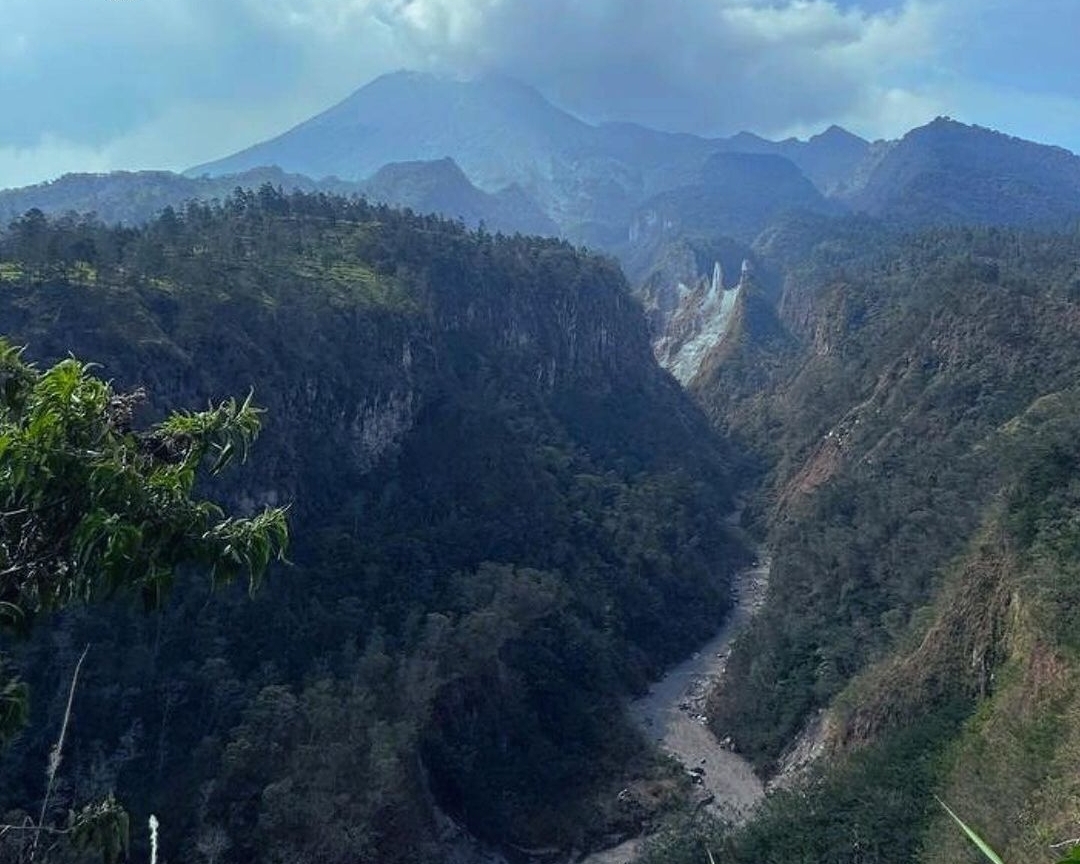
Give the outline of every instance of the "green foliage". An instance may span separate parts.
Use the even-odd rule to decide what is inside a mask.
[[[260,425],[250,398],[240,405],[232,400],[204,413],[174,415],[144,432],[133,432],[130,423],[141,394],[116,394],[108,384],[92,376],[87,365],[70,358],[41,373],[20,362],[13,347],[0,340],[4,398],[0,405],[0,506],[5,514],[0,531],[0,600],[5,625],[24,630],[36,614],[78,603],[99,602],[122,590],[137,590],[148,609],[159,606],[179,564],[194,563],[207,567],[216,583],[225,583],[243,570],[254,588],[272,557],[284,554],[286,531],[283,509],[269,510],[252,519],[225,518],[219,506],[191,498],[198,468],[207,465],[211,474],[219,472],[237,451],[243,459]]]
[[[1074,389],[1042,396],[1000,430],[991,448],[1009,466],[1010,478],[1003,492],[998,531],[1014,552],[1008,566],[1001,569],[1010,606],[996,649],[998,658],[982,701],[950,749],[950,771],[938,792],[1006,860],[1055,861],[1059,838],[1074,834],[1078,790],[1074,768],[1079,740],[1073,722],[1077,711],[1075,611],[1077,593],[1076,528],[1080,506],[1074,465],[1077,447],[1077,397]],[[951,822],[940,816],[925,837],[923,860],[929,864],[955,860],[967,847]],[[956,658],[961,666],[970,661],[964,656]]]
[[[69,829],[72,846],[79,851],[87,851],[100,854],[105,864],[114,864],[127,859],[130,842],[129,815],[110,793],[104,800],[84,806],[80,811],[69,813]]]
[[[649,838],[639,858],[637,864],[701,864],[706,861],[715,864],[718,857],[722,862],[724,853],[730,846],[730,828],[701,810],[693,813],[680,813],[666,823],[656,834]]]
[[[964,833],[976,846],[983,855],[994,864],[1005,864],[1002,860],[992,848],[971,828],[965,823],[941,800],[937,799],[940,805],[949,816],[961,829]]]
[[[24,726],[28,718],[28,699],[29,693],[27,685],[23,682],[8,676],[5,664],[0,663],[0,747],[4,744],[20,729]]]
[[[122,394],[91,374],[89,366],[71,357],[42,372],[23,362],[17,349],[4,339],[0,342],[0,628],[26,635],[39,614],[101,602],[120,592],[137,591],[147,608],[159,607],[179,567],[195,565],[208,569],[215,584],[224,584],[244,572],[253,590],[273,558],[284,554],[288,538],[284,509],[268,509],[253,518],[227,517],[218,505],[191,497],[200,467],[215,475],[238,453],[243,460],[259,429],[258,411],[249,398],[242,403],[231,400],[202,413],[175,414],[144,431],[133,430],[133,415],[143,397],[141,392]],[[111,795],[69,814],[68,826],[60,832],[75,850],[93,850],[111,864],[128,856],[128,816]],[[11,738],[28,720],[28,686],[6,675],[0,663],[0,744]],[[50,759],[49,792],[53,785],[71,709],[70,697],[59,740]],[[35,831],[54,831],[41,823]],[[47,815],[48,791],[41,819]]]
[[[941,800],[937,799],[942,808],[954,822],[958,825],[965,835],[977,848],[983,856],[994,864],[1004,864],[1003,860],[993,848],[972,828],[968,825]],[[1074,864],[1080,860],[1080,845],[1073,845],[1056,864]]]
[[[84,786],[110,779],[123,800],[169,815],[164,843],[190,857],[244,860],[405,861],[432,856],[432,804],[494,843],[580,847],[605,833],[605,808],[592,806],[630,758],[647,764],[644,746],[625,722],[619,701],[716,627],[728,605],[728,577],[744,554],[723,523],[730,506],[732,458],[685,395],[652,364],[644,324],[615,265],[558,241],[468,232],[457,223],[319,195],[289,195],[267,189],[163,215],[144,229],[110,229],[81,218],[45,224],[46,257],[0,294],[0,314],[44,361],[72,351],[101,360],[124,388],[146,387],[153,417],[254,385],[269,414],[257,461],[220,477],[202,475],[208,496],[249,506],[289,499],[296,579],[271,581],[249,604],[226,594],[210,605],[185,571],[176,571],[172,600],[152,625],[120,606],[62,616],[52,651],[38,634],[19,659],[37,693],[59,671],[70,644],[95,643],[95,670],[82,689],[70,769]],[[39,699],[19,750],[0,757],[7,802],[29,795],[54,704]],[[137,439],[184,456],[189,428],[170,428],[169,434]],[[24,262],[19,231],[0,236],[0,261]],[[220,440],[200,457],[207,468],[229,456]],[[233,542],[258,561],[257,548],[208,532],[223,552]]]

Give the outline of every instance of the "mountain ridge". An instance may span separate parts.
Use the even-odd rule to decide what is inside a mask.
[[[533,88],[510,79],[488,77],[465,83],[421,73],[398,72],[376,78],[330,108],[277,136],[222,159],[187,169],[186,176],[240,171],[268,163],[313,177],[334,176],[351,181],[372,173],[388,161],[453,158],[473,183],[489,193],[515,183],[533,198],[571,239],[607,247],[619,242],[625,234],[629,212],[648,197],[689,183],[710,157],[720,151],[735,151],[750,138],[712,139],[685,133],[666,133],[633,123],[589,124],[554,106]],[[840,175],[852,169],[870,143],[850,134],[828,131],[807,141],[768,142],[753,135],[753,150],[787,157],[828,187],[838,185]]]
[[[453,160],[444,159],[427,162],[389,163],[364,181],[352,182],[332,178],[316,181],[304,175],[287,173],[276,167],[252,169],[238,174],[193,178],[167,171],[113,172],[106,174],[67,174],[46,183],[0,191],[0,224],[36,209],[55,217],[71,212],[95,215],[108,224],[142,225],[159,215],[166,207],[181,208],[189,201],[223,200],[237,188],[255,190],[265,185],[285,190],[341,195],[356,195],[425,213],[437,213],[451,219],[461,218],[473,228],[482,223],[491,229],[505,232],[556,236],[558,229],[520,187],[510,186],[490,195],[471,184]]]
[[[941,116],[930,123],[910,131],[877,157],[862,186],[849,191],[844,197],[854,209],[915,224],[985,224],[1043,226],[1057,226],[1080,213],[1080,157],[1061,147],[1032,142],[979,126],[964,124]]]

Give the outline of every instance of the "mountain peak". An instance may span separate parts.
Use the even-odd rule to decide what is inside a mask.
[[[1003,139],[1010,138],[1007,135],[984,127],[966,124],[945,115],[940,115],[922,126],[916,127],[908,131],[901,140],[941,138],[945,136],[954,137],[977,135],[986,135]]]
[[[822,132],[812,136],[808,139],[808,143],[812,143],[817,142],[835,144],[839,143],[852,144],[856,144],[863,147],[868,146],[869,142],[857,135],[836,124],[832,124]]]
[[[279,136],[221,160],[191,169],[188,173],[218,175],[269,164],[314,177],[336,176],[348,180],[363,180],[387,163],[409,160],[431,161],[452,155],[473,182],[491,191],[524,179],[518,169],[521,163],[536,161],[556,147],[570,147],[592,127],[555,107],[533,88],[506,76],[491,75],[473,80],[457,80],[424,72],[398,71],[378,77],[333,106]]]
[[[484,223],[497,230],[530,234],[555,235],[559,229],[520,187],[512,186],[495,194],[489,194],[475,187],[457,163],[450,156],[435,160],[392,163],[384,166],[362,185],[365,195],[372,199],[410,208],[417,212],[435,212],[451,218],[460,218],[470,225]]]
[[[1080,213],[1080,158],[1063,148],[1039,144],[979,126],[965,124],[943,115],[923,126],[910,131],[883,156],[852,203],[873,215],[889,215],[917,224],[993,224],[1030,226],[1059,225]]]
[[[368,189],[376,189],[386,184],[396,184],[408,181],[445,184],[463,188],[472,186],[465,174],[453,159],[448,156],[440,159],[428,160],[418,160],[390,163],[381,167],[365,184]]]
[[[378,76],[355,90],[340,104],[377,97],[395,96],[409,98],[415,98],[428,94],[443,96],[476,92],[542,103],[549,109],[559,110],[549,103],[537,89],[509,75],[495,72],[485,73],[474,78],[441,75],[425,71],[402,69]]]
[[[923,126],[914,128],[905,134],[899,143],[906,142],[944,144],[969,147],[976,146],[989,149],[979,150],[977,154],[983,160],[993,157],[1014,157],[1022,153],[1028,158],[1041,159],[1050,158],[1049,154],[1058,154],[1053,158],[1076,159],[1080,157],[1063,147],[1036,142],[976,124],[968,124],[943,114]]]

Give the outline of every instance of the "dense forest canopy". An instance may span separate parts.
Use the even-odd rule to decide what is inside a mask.
[[[258,411],[249,398],[241,404],[232,399],[204,412],[175,413],[147,430],[136,431],[131,423],[142,392],[119,393],[90,373],[86,365],[71,357],[42,372],[21,361],[19,350],[0,340],[0,632],[25,636],[42,613],[98,602],[124,592],[139,595],[145,608],[156,609],[169,591],[177,568],[195,566],[210,573],[212,583],[221,586],[244,574],[253,591],[273,558],[282,559],[288,537],[284,508],[268,508],[252,518],[230,518],[215,504],[190,497],[200,468],[216,475],[236,457],[244,460],[259,428]],[[89,650],[88,644],[75,665],[63,720],[49,758],[40,816],[0,826],[0,833],[8,839],[4,857],[14,861],[49,860],[69,849],[101,854],[109,864],[126,856],[130,833],[128,816],[109,790],[100,801],[68,801],[67,818],[55,825],[49,804],[60,766],[78,677]],[[27,720],[28,687],[4,672],[5,657],[0,654],[0,746],[21,731]]]
[[[718,861],[976,861],[978,856],[932,796],[937,793],[981,829],[1008,860],[1058,860],[1062,842],[1075,835],[1075,647],[1070,625],[1075,597],[1076,380],[1080,364],[1080,235],[1075,230],[1049,234],[994,228],[954,228],[909,233],[870,220],[797,218],[776,224],[754,247],[781,280],[779,302],[745,306],[733,341],[691,385],[713,421],[757,451],[771,468],[747,513],[767,532],[774,556],[767,603],[733,651],[723,685],[710,704],[710,722],[767,775],[786,778],[751,824],[720,841],[711,833],[657,850],[655,861],[698,861],[704,841],[716,844]],[[790,772],[807,749],[818,753],[817,765],[793,787]]]
[[[294,561],[250,601],[227,593],[210,605],[199,582],[179,573],[172,605],[149,618],[121,603],[66,612],[14,650],[18,668],[35,689],[30,725],[0,757],[5,783],[0,808],[28,808],[36,799],[40,767],[62,707],[59,688],[80,645],[93,642],[69,743],[65,796],[115,789],[138,817],[163,812],[162,842],[191,860],[298,858],[323,861],[414,860],[435,840],[442,811],[484,839],[508,845],[583,847],[622,816],[609,806],[626,764],[656,773],[639,738],[623,719],[620,700],[714,629],[729,605],[727,579],[745,554],[728,527],[736,458],[712,436],[702,413],[652,361],[644,322],[614,264],[556,241],[468,232],[461,224],[319,194],[284,194],[265,186],[254,193],[239,190],[219,205],[192,203],[138,228],[110,228],[74,215],[53,221],[31,211],[0,236],[0,328],[43,364],[71,352],[98,363],[119,389],[146,388],[146,417],[254,388],[266,411],[259,459],[204,488],[239,513],[290,503]]]
[[[75,353],[100,364],[119,392],[145,387],[144,420],[254,388],[267,411],[258,460],[196,488],[241,514],[291,504],[293,559],[251,600],[226,591],[213,604],[193,574],[178,571],[175,603],[153,618],[123,603],[68,610],[12,649],[13,664],[34,689],[30,724],[0,756],[8,823],[33,804],[80,646],[100,646],[84,674],[61,801],[86,800],[115,789],[137,816],[164,811],[163,842],[192,860],[402,861],[449,853],[469,833],[508,852],[595,849],[646,824],[617,801],[632,778],[678,796],[678,783],[624,717],[625,700],[714,631],[730,606],[729,578],[750,555],[731,519],[737,492],[747,497],[742,520],[774,553],[767,602],[733,652],[708,721],[766,776],[787,770],[793,740],[813,743],[824,756],[808,774],[771,794],[755,819],[735,831],[693,818],[659,839],[646,861],[700,861],[707,847],[718,861],[946,861],[967,854],[932,795],[947,797],[1019,860],[1051,859],[1038,837],[1065,838],[1075,801],[1075,674],[1076,374],[1080,366],[1080,235],[995,228],[904,230],[867,218],[795,214],[778,218],[751,244],[691,237],[652,268],[645,294],[659,297],[669,275],[739,256],[753,262],[722,348],[707,354],[686,394],[651,359],[647,321],[614,262],[554,240],[469,231],[464,224],[320,194],[284,194],[267,185],[216,204],[190,203],[138,228],[107,227],[89,218],[25,214],[0,236],[0,329],[43,365]]]

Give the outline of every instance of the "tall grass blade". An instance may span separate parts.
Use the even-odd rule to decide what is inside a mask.
[[[59,737],[50,753],[47,770],[47,785],[36,830],[30,850],[29,859],[31,863],[35,860],[41,833],[44,828],[56,776],[62,756],[62,752],[71,715],[74,696],[81,668],[91,645],[87,644],[76,665],[73,675]]]
[[[936,795],[935,798],[948,815],[956,822],[969,838],[979,849],[985,857],[995,864],[1005,864],[1002,860],[992,848],[972,829],[967,825],[939,798]]]

